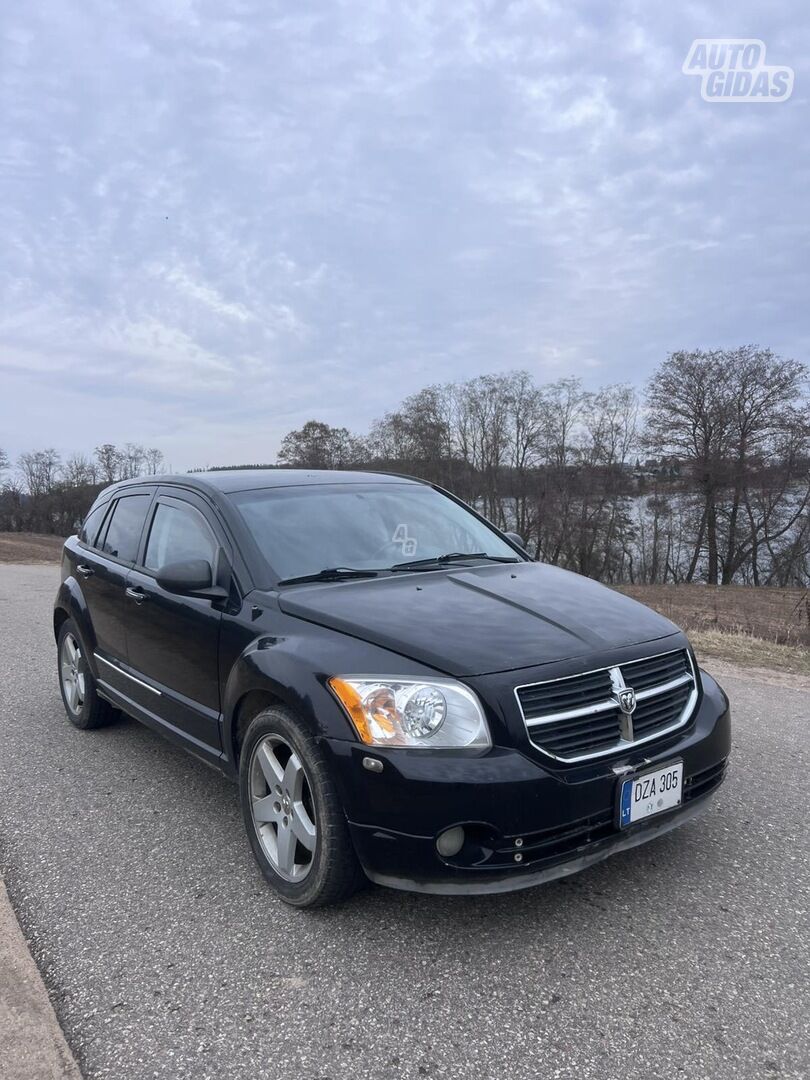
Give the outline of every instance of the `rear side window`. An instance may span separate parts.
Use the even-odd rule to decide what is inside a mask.
[[[151,500],[151,495],[142,494],[120,497],[114,507],[103,540],[99,545],[104,553],[126,562],[134,561],[136,556],[142,529]]]
[[[80,541],[91,546],[95,546],[96,540],[105,514],[109,507],[109,503],[106,502],[92,510],[85,520],[79,534]]]
[[[195,509],[177,504],[158,503],[151,528],[144,561],[146,568],[156,571],[168,564],[180,561],[203,559],[213,566],[216,549],[216,543],[202,516]]]

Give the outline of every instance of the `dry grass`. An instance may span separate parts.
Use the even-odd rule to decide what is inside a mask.
[[[672,586],[621,586],[620,591],[652,607],[669,618],[687,632],[699,657],[715,657],[738,665],[810,676],[810,590],[798,588],[750,588],[741,586],[715,587],[696,585]]]
[[[27,533],[16,533],[0,532],[0,563],[59,563],[64,539],[60,537]]]
[[[729,633],[714,630],[690,631],[690,640],[701,663],[706,658],[718,658],[746,668],[754,667],[797,675],[810,676],[810,650],[805,646],[792,646],[770,642],[750,635]]]
[[[735,636],[748,636],[767,642],[806,648],[810,647],[810,590],[799,588],[784,588],[732,586],[712,587],[697,585],[669,585],[665,586],[620,586],[620,591],[652,607],[689,632],[718,631]]]

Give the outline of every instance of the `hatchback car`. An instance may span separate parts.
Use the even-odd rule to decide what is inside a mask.
[[[518,537],[501,532],[449,493],[422,481],[385,474],[248,470],[126,481],[101,492],[77,536],[66,540],[54,617],[60,685],[68,718],[78,728],[98,728],[124,711],[238,782],[247,837],[264,876],[286,902],[302,907],[339,902],[366,879],[402,889],[436,893],[482,893],[519,889],[576,871],[660,835],[697,816],[722,781],[730,746],[730,704],[717,683],[699,668],[684,633],[662,616],[595,581],[529,559]]]

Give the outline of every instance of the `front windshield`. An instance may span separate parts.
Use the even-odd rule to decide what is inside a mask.
[[[297,577],[336,567],[379,569],[414,560],[430,559],[452,553],[485,553],[504,558],[518,559],[517,554],[493,530],[455,502],[430,487],[419,484],[373,483],[363,484],[332,484],[258,489],[236,493],[231,496],[267,563],[280,579]]]

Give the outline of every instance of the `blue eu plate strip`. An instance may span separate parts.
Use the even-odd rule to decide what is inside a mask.
[[[621,799],[620,822],[622,827],[629,824],[631,819],[631,796],[633,784],[633,780],[626,780],[622,787]]]

